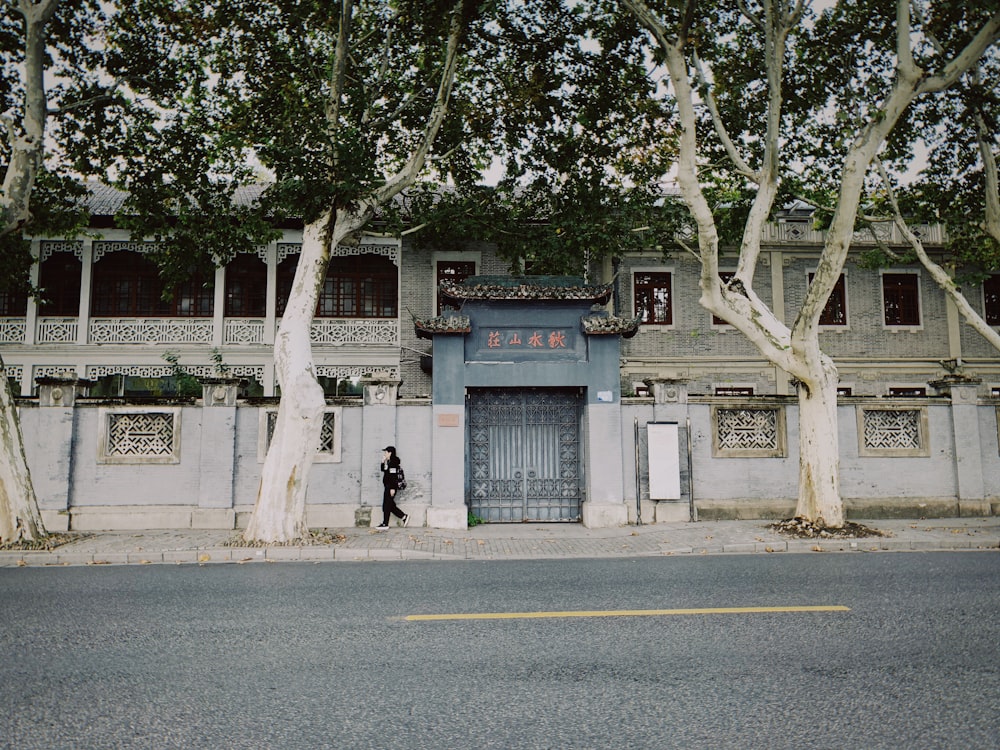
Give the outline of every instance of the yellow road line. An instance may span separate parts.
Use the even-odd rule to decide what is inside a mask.
[[[639,610],[611,610],[485,613],[426,614],[409,615],[403,618],[407,621],[481,620],[530,619],[558,618],[607,617],[626,617],[727,614],[773,613],[826,612],[846,612],[851,610],[847,607],[840,605],[815,605],[811,606],[734,607]]]

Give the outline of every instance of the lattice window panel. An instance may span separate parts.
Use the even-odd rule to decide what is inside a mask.
[[[869,450],[915,450],[921,448],[921,412],[917,410],[873,410],[865,409],[863,413],[863,438],[865,448]]]
[[[141,464],[178,463],[180,442],[180,410],[152,407],[148,409],[110,410],[101,410],[101,440],[100,463]]]
[[[717,427],[720,447],[725,449],[744,450],[773,450],[778,448],[777,429],[777,411],[773,409],[745,409],[718,409],[717,414]]]
[[[722,457],[785,457],[784,413],[780,407],[729,406],[712,407],[712,418],[714,427],[713,440],[713,454]]]
[[[341,425],[342,408],[332,408],[324,412],[319,444],[315,460],[320,462],[327,461],[340,461],[341,453],[341,443],[339,430]],[[259,447],[260,461],[264,458],[273,438],[277,420],[277,410],[270,409],[264,412],[264,423],[265,439]]]

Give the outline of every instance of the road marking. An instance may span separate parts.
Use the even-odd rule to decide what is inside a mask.
[[[815,605],[809,606],[739,607],[636,610],[545,611],[535,612],[427,614],[408,615],[404,619],[408,621],[482,620],[565,618],[604,617],[631,617],[654,616],[733,614],[772,613],[829,612],[849,612],[850,608],[840,605]]]

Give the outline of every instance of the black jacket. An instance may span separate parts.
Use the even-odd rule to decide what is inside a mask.
[[[398,490],[398,469],[400,466],[400,461],[397,456],[393,456],[387,462],[381,462],[381,470],[383,474],[383,485],[388,488]]]

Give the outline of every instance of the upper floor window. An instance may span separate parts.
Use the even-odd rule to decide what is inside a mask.
[[[336,257],[330,261],[326,279],[318,299],[316,317],[353,318],[395,318],[398,313],[398,275],[396,265],[388,257],[372,254]],[[282,315],[287,304],[299,255],[291,255],[279,264],[277,284],[278,316]]]
[[[0,288],[0,316],[11,317],[18,317],[25,316],[27,311],[27,302],[28,296],[26,290],[8,290]]]
[[[819,320],[820,326],[847,326],[847,304],[845,278],[841,273],[828,298]],[[815,274],[808,273],[808,283],[812,284]]]
[[[633,288],[634,310],[635,315],[641,319],[641,323],[651,325],[669,325],[673,323],[671,283],[671,272],[636,272],[633,276]]]
[[[920,326],[919,277],[913,273],[883,273],[882,278],[882,286],[884,310],[884,320],[886,326]]]
[[[436,269],[435,289],[439,288],[442,282],[451,282],[455,283],[463,281],[476,273],[476,263],[473,261],[459,261],[446,260],[437,262]],[[440,315],[442,311],[442,302],[439,296],[437,302],[437,314]]]
[[[986,279],[983,284],[985,320],[988,325],[995,326],[1000,326],[1000,274],[993,274]]]
[[[172,295],[165,299],[163,286],[156,265],[138,253],[127,251],[117,251],[106,255],[93,266],[93,291],[91,301],[91,314],[96,317],[108,316],[123,317],[135,316],[194,317],[210,317],[213,313],[214,293],[211,284],[204,284],[198,276],[174,288]]]
[[[253,253],[239,253],[225,268],[225,317],[264,317],[266,308],[267,265]]]
[[[52,254],[39,265],[39,285],[42,291],[39,309],[40,314],[47,316],[79,316],[82,263],[71,253],[57,252]]]

